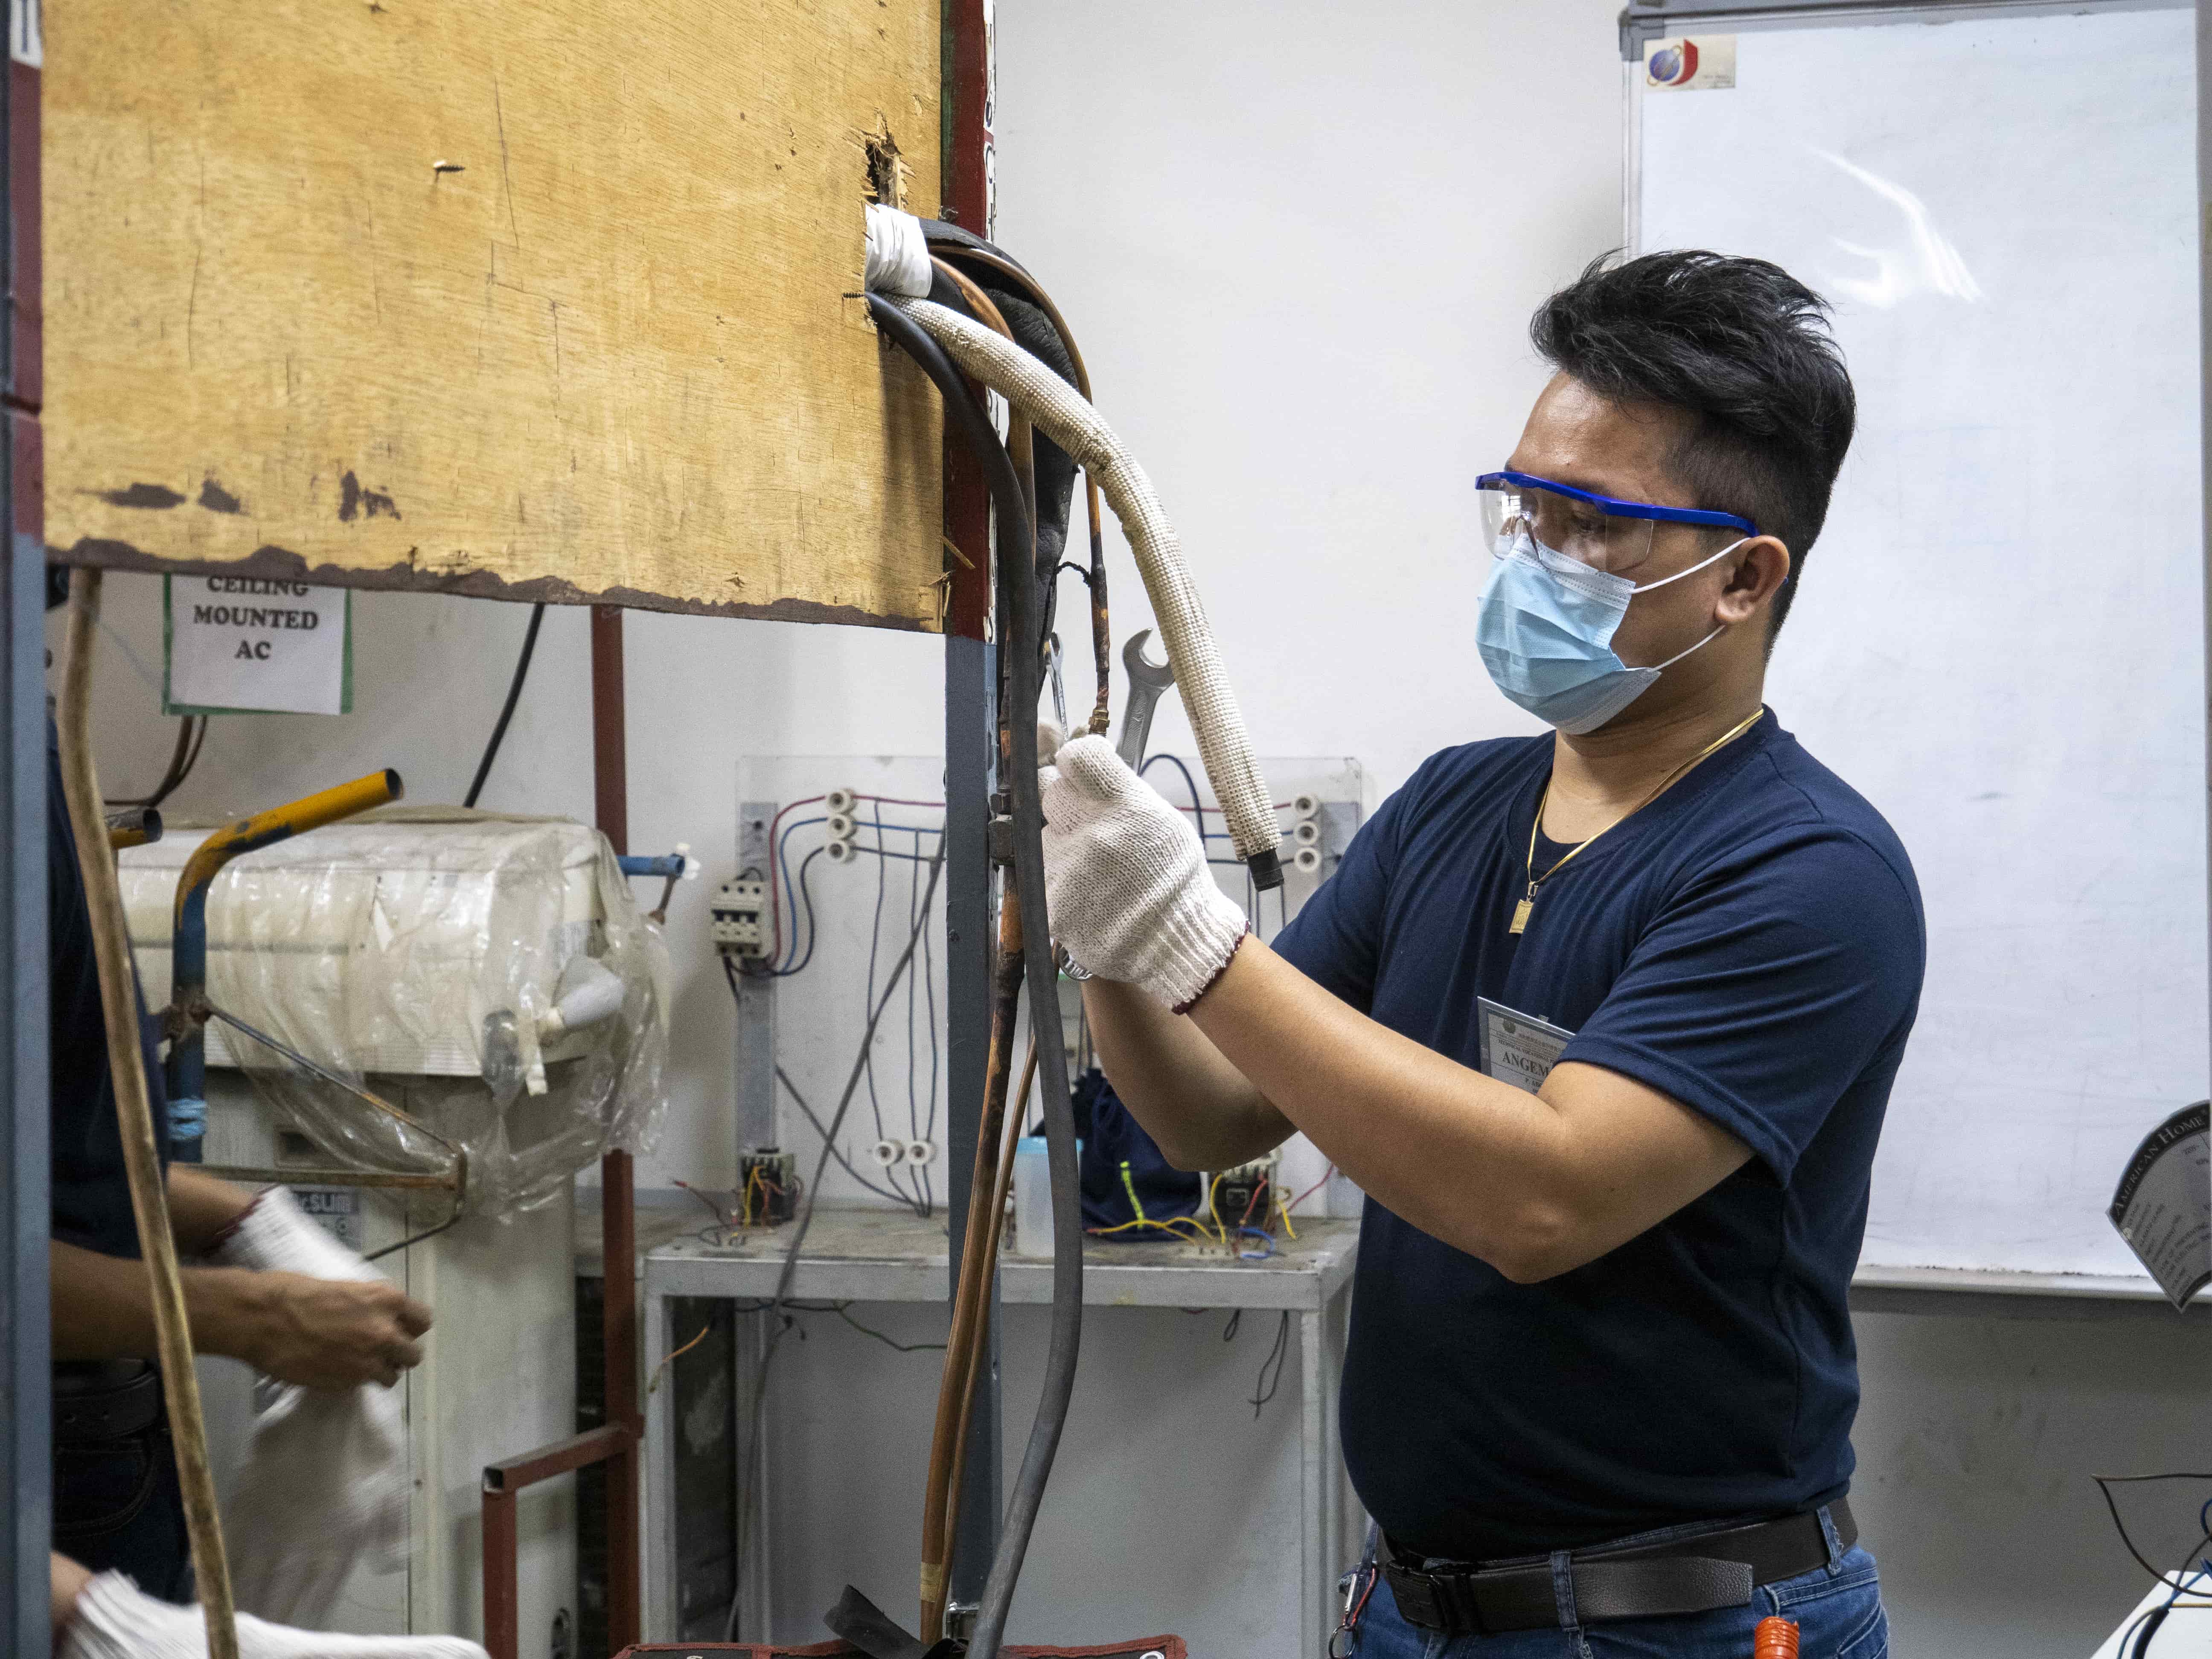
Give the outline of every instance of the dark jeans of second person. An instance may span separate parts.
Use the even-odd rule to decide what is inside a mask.
[[[193,1578],[175,1458],[164,1416],[143,1430],[112,1438],[57,1440],[53,1450],[54,1549],[94,1571],[120,1571],[149,1595],[180,1604],[192,1600]]]
[[[1332,1650],[1347,1659],[1750,1659],[1756,1626],[1776,1614],[1799,1626],[1801,1659],[1887,1659],[1887,1628],[1874,1557],[1861,1547],[1844,1550],[1825,1510],[1820,1513],[1830,1553],[1826,1566],[1756,1589],[1750,1605],[1689,1615],[1577,1624],[1572,1620],[1571,1589],[1563,1593],[1565,1622],[1558,1628],[1453,1637],[1411,1624],[1401,1616],[1387,1583],[1375,1581],[1353,1631],[1340,1636]],[[1711,1529],[1694,1526],[1666,1529],[1620,1542],[1656,1542]],[[1364,1564],[1346,1585],[1364,1592],[1370,1567]],[[1556,1577],[1568,1561],[1563,1553],[1552,1559]]]

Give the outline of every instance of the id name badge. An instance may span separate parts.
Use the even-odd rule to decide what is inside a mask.
[[[1483,1074],[1533,1094],[1539,1091],[1573,1033],[1485,998],[1478,998],[1481,1066]]]

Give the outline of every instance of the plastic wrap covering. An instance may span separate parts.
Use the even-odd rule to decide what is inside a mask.
[[[663,939],[640,911],[606,838],[570,821],[396,806],[239,857],[216,877],[207,900],[208,1002],[389,1100],[467,1152],[469,1212],[524,1210],[549,1200],[574,1172],[611,1147],[640,1152],[655,1133],[662,1104],[671,975]],[[438,1172],[450,1159],[437,1141],[382,1115],[217,1019],[206,1025],[208,1065],[240,1067],[280,1123],[306,1133],[332,1162],[366,1170]],[[125,901],[149,1006],[168,1002],[176,878],[202,834],[173,830],[167,840],[121,854]]]

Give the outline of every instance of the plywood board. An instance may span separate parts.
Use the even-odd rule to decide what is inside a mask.
[[[74,0],[48,9],[44,94],[46,539],[60,557],[116,567],[253,572],[343,584],[934,628],[942,574],[940,425],[933,394],[907,359],[883,349],[859,300],[870,134],[896,144],[908,207],[931,213],[940,170],[938,0],[661,0],[645,7],[605,0]]]

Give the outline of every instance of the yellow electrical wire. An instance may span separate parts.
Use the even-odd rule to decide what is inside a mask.
[[[666,1356],[656,1367],[647,1384],[646,1391],[648,1396],[657,1391],[664,1375],[674,1361],[704,1340],[713,1328],[711,1323],[704,1328],[692,1339]]]
[[[1194,1218],[1178,1217],[1164,1221],[1142,1218],[1106,1228],[1091,1230],[1091,1237],[1108,1237],[1136,1229],[1147,1229],[1165,1231],[1181,1242],[1212,1243],[1213,1239]],[[1190,1226],[1198,1231],[1197,1238],[1176,1231],[1179,1226]]]

